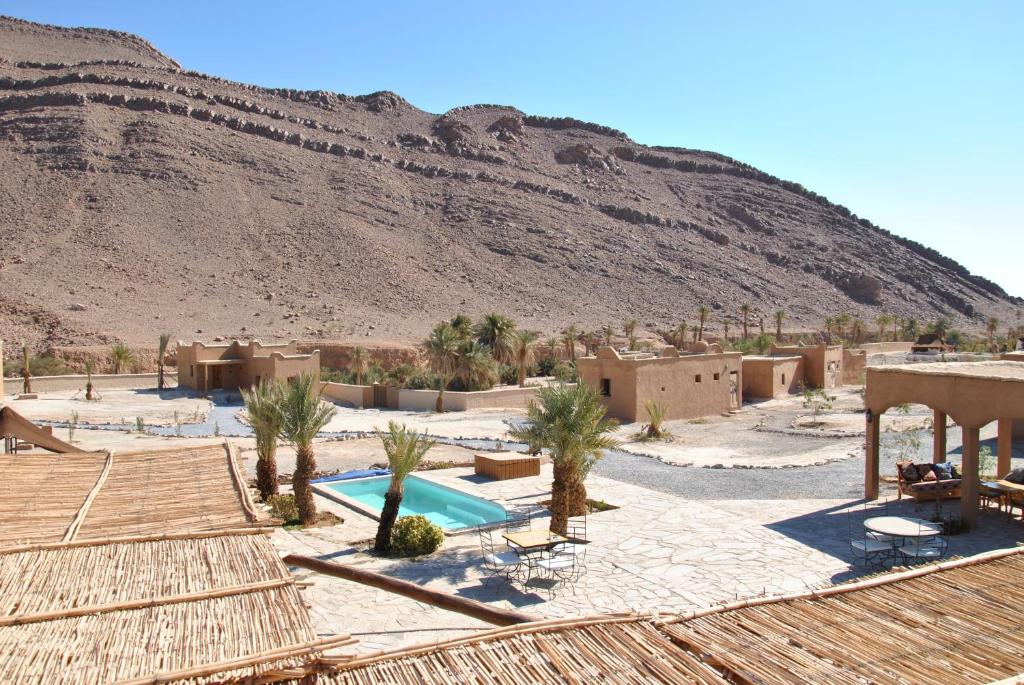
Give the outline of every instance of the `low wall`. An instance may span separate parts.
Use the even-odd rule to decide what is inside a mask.
[[[912,342],[882,342],[878,343],[862,343],[859,348],[865,350],[869,355],[873,354],[890,353],[905,352],[909,353],[914,343]]]
[[[329,382],[325,382],[321,384],[323,396],[332,401],[353,408],[361,408],[373,405],[373,387]]]
[[[538,387],[532,386],[527,388],[511,387],[500,387],[485,391],[471,392],[460,392],[446,391],[444,395],[444,407],[446,411],[465,411],[471,409],[504,408],[509,409],[525,408],[530,400],[534,398]],[[433,411],[436,406],[438,390],[414,390],[400,389],[398,395],[398,409],[408,411]]]
[[[117,389],[156,389],[158,374],[153,373],[143,374],[92,374],[93,388],[99,391]],[[66,392],[86,389],[87,375],[40,376],[31,378],[31,385],[33,392]],[[20,393],[23,386],[22,378],[6,378],[5,383],[5,390],[11,394]],[[172,387],[177,386],[177,373],[165,371],[165,382]]]
[[[844,353],[842,369],[842,385],[863,385],[864,381],[863,376],[865,372],[868,353],[861,349],[852,350],[848,349],[844,349]]]

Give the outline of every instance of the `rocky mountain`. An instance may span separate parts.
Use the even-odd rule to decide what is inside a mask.
[[[391,91],[353,97],[332,92],[261,88],[186,70],[135,35],[92,29],[66,29],[1,18],[0,37],[0,337],[43,345],[149,341],[165,329],[179,336],[258,335],[265,338],[414,339],[454,312],[503,311],[527,326],[550,333],[569,323],[590,327],[636,317],[648,328],[695,319],[699,305],[712,307],[713,331],[745,301],[768,319],[777,307],[788,311],[788,327],[817,326],[825,315],[845,311],[871,322],[879,311],[927,321],[944,314],[963,326],[976,326],[989,314],[1009,319],[1022,305],[996,285],[926,246],[893,235],[805,188],[710,151],[641,146],[620,131],[573,119],[535,116],[499,105],[473,105],[437,115],[419,110]]]

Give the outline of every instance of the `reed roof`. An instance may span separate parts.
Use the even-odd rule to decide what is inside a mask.
[[[295,582],[262,529],[241,530],[30,545],[0,550],[0,683],[220,682],[259,677],[265,682],[302,676],[315,668],[323,650],[355,642],[347,635],[318,639]]]
[[[356,657],[319,681],[336,685],[473,683],[479,685],[561,684],[586,682],[796,685],[805,683],[856,684],[990,683],[1024,672],[1024,549],[1005,550],[796,595],[750,600],[674,617],[624,616],[551,621],[518,625],[439,644]]]
[[[226,442],[218,445],[123,453],[72,453],[57,455],[0,455],[0,522],[0,547],[32,542],[63,541],[111,536],[227,529],[248,525],[258,518],[237,465],[235,448]]]

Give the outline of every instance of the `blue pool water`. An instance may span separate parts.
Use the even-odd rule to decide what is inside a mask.
[[[505,521],[506,511],[496,503],[449,488],[415,476],[408,476],[405,481],[403,498],[400,507],[399,516],[422,515],[432,522],[446,529],[457,530],[482,524]],[[385,495],[390,482],[390,475],[322,484],[325,488],[355,500],[379,512],[383,509]]]

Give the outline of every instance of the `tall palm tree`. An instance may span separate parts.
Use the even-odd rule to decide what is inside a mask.
[[[613,345],[614,329],[611,325],[605,325],[602,329],[602,343],[609,346]]]
[[[515,332],[513,344],[515,362],[516,360],[519,387],[525,387],[527,369],[535,362],[535,352],[539,337],[537,332],[524,329],[520,329]]]
[[[741,310],[742,318],[743,340],[748,340],[748,335],[749,317],[751,310],[751,305],[748,303],[743,303],[740,308]]]
[[[455,376],[457,369],[459,357],[460,338],[459,334],[451,324],[441,323],[434,328],[424,343],[430,369],[439,377],[439,392],[435,408],[437,412],[444,412],[444,392]]]
[[[512,346],[512,337],[516,327],[515,323],[509,318],[497,313],[486,314],[476,329],[476,336],[479,343],[489,349],[491,354],[498,363],[511,363],[513,359]]]
[[[162,390],[165,388],[164,367],[167,350],[171,337],[171,333],[163,333],[159,336],[158,343],[158,357],[157,361],[158,369],[158,390]]]
[[[119,343],[112,347],[109,357],[111,362],[114,374],[120,374],[124,368],[134,360],[134,354],[125,344]]]
[[[496,363],[488,348],[476,341],[470,341],[459,348],[456,376],[462,385],[463,389],[469,391],[491,389],[498,379]]]
[[[879,341],[883,343],[886,331],[888,326],[893,323],[893,318],[887,314],[883,313],[876,316],[876,323],[879,329]]]
[[[917,319],[910,317],[904,323],[904,335],[912,340],[916,340],[920,333],[920,325]]]
[[[855,317],[851,323],[851,337],[854,343],[859,343],[864,333],[866,326],[863,320]]]
[[[831,337],[833,333],[833,329],[835,324],[834,318],[830,316],[825,318],[824,323],[829,342],[831,342]]]
[[[454,330],[459,338],[460,342],[466,342],[473,337],[474,325],[472,319],[465,314],[459,313],[451,319],[450,325]]]
[[[684,320],[678,324],[674,330],[674,346],[678,349],[684,349],[686,346],[686,336],[688,328],[688,325]]]
[[[729,341],[730,320],[728,316],[727,316],[723,317],[723,321],[724,337],[726,343],[730,342]]]
[[[29,394],[32,392],[31,387],[30,353],[28,345],[24,343],[22,353],[22,366],[23,388],[23,394]]]
[[[697,337],[698,340],[703,340],[703,335],[704,329],[709,317],[710,311],[708,307],[701,305],[698,311],[699,325]]]
[[[932,324],[930,326],[931,331],[940,338],[944,339],[949,331],[949,320],[944,317],[940,317]]]
[[[986,330],[988,338],[988,344],[991,349],[992,343],[999,324],[999,318],[992,316],[987,319],[986,326]]]
[[[583,343],[585,350],[585,355],[588,356],[596,352],[598,339],[597,334],[593,331],[587,331],[580,334],[579,339]]]
[[[386,453],[391,477],[380,519],[374,547],[378,553],[389,553],[391,549],[391,537],[392,529],[398,517],[400,506],[404,493],[404,480],[419,464],[426,453],[435,443],[402,425],[390,420],[387,433],[378,431]]]
[[[94,361],[90,358],[87,358],[84,363],[86,375],[86,388],[85,399],[89,401],[93,400],[93,394],[94,388],[92,380],[92,374],[94,365]]]
[[[317,513],[309,483],[316,469],[315,455],[311,444],[318,432],[329,422],[336,412],[336,408],[321,402],[321,392],[313,375],[305,373],[287,383],[281,403],[282,423],[280,437],[294,444],[296,451],[296,465],[292,480],[295,502],[303,525],[310,525],[316,522]]]
[[[264,382],[248,390],[242,388],[241,393],[245,406],[245,419],[252,429],[255,436],[257,457],[256,470],[256,484],[263,501],[267,502],[272,495],[278,494],[278,483],[276,459],[278,440],[283,428],[284,419],[282,408],[285,390],[280,382]]]
[[[782,309],[778,309],[774,314],[776,329],[776,339],[781,343],[783,339],[782,332],[782,328],[783,322],[786,317],[786,312]]]
[[[583,383],[572,385],[559,384],[542,388],[529,404],[525,423],[508,431],[514,440],[548,449],[554,468],[554,481],[552,485],[551,519],[550,530],[565,535],[568,517],[586,514],[586,490],[584,481],[595,462],[602,457],[605,450],[615,448],[619,443],[611,435],[618,425],[616,421],[605,416],[605,409],[596,393]]]
[[[350,370],[355,376],[356,385],[363,385],[363,379],[369,367],[369,356],[365,348],[357,345],[352,351],[350,362]]]
[[[568,360],[572,363],[575,363],[576,359],[577,328],[574,323],[563,331],[562,342],[565,347]]]
[[[637,319],[630,319],[625,322],[623,328],[626,339],[633,336],[638,323]]]
[[[554,336],[549,336],[545,342],[545,346],[547,350],[547,358],[555,358],[557,355],[557,351],[561,344],[560,339]]]
[[[844,312],[837,315],[834,320],[837,331],[837,334],[841,341],[845,338],[844,334],[847,326],[850,322],[850,315]]]

